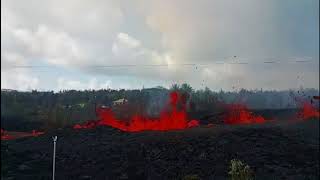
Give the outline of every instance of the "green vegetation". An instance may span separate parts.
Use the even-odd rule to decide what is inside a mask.
[[[196,90],[186,83],[181,85],[175,84],[169,89],[163,87],[159,87],[137,90],[112,90],[110,89],[78,91],[74,90],[66,90],[58,92],[48,91],[50,92],[43,92],[37,91],[25,92],[1,90],[1,122],[2,128],[9,130],[29,130],[42,128],[44,129],[69,126],[75,123],[96,119],[95,107],[100,105],[111,106],[113,101],[123,98],[127,99],[132,106],[130,106],[131,113],[143,113],[153,116],[157,116],[163,108],[167,102],[168,95],[170,91],[176,90],[183,94],[188,104],[188,111],[192,112],[213,111],[218,112],[221,108],[221,102],[231,103],[238,102],[245,103],[251,108],[291,108],[295,107],[294,98],[291,97],[293,92],[289,91],[269,91],[255,90],[249,91],[243,89],[237,92],[228,92],[222,91],[216,92],[207,88]],[[318,90],[310,89],[303,92],[307,95],[313,95],[318,94]]]
[[[252,180],[253,178],[253,171],[251,170],[249,165],[247,165],[241,161],[236,159],[232,159],[230,162],[230,171],[228,173],[230,176],[231,180]]]

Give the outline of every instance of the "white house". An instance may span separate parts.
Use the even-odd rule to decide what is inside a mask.
[[[121,99],[119,99],[115,101],[114,100],[112,104],[115,105],[122,105],[128,103],[128,100],[123,98]]]

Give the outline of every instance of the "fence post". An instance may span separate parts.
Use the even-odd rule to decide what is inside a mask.
[[[53,170],[52,179],[55,180],[55,162],[56,150],[56,146],[57,136],[54,136],[53,138],[52,136],[54,145],[53,150]]]

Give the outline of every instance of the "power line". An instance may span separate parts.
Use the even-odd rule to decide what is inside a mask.
[[[208,66],[220,64],[242,65],[259,64],[266,64],[287,63],[307,63],[316,62],[314,61],[306,60],[286,61],[274,61],[254,62],[243,62],[235,60],[233,61],[220,61],[212,62],[209,64],[186,63],[159,64],[124,64],[104,65],[96,65],[78,66],[78,68],[94,68],[92,69],[99,68],[122,68],[143,67],[147,67],[145,68],[151,67],[149,68],[155,67],[159,67],[180,66],[189,66],[194,67],[192,66],[199,67]],[[5,66],[5,68],[14,69],[23,69],[52,68],[60,68],[59,66],[55,66],[49,65],[45,66],[45,65],[40,66],[38,65],[14,65],[10,66]]]
[[[91,65],[85,66],[79,66],[77,67],[84,68],[113,68],[130,67],[167,67],[172,65],[183,66],[195,66],[198,64],[124,64],[122,65],[101,65],[89,66]],[[46,66],[28,65],[13,65],[11,66],[6,66],[6,68],[58,68],[58,66]]]

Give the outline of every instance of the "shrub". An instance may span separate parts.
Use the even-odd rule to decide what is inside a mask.
[[[253,172],[250,168],[250,166],[244,163],[239,160],[235,159],[232,159],[230,163],[230,171],[227,173],[231,176],[231,180],[252,180],[253,178]]]

